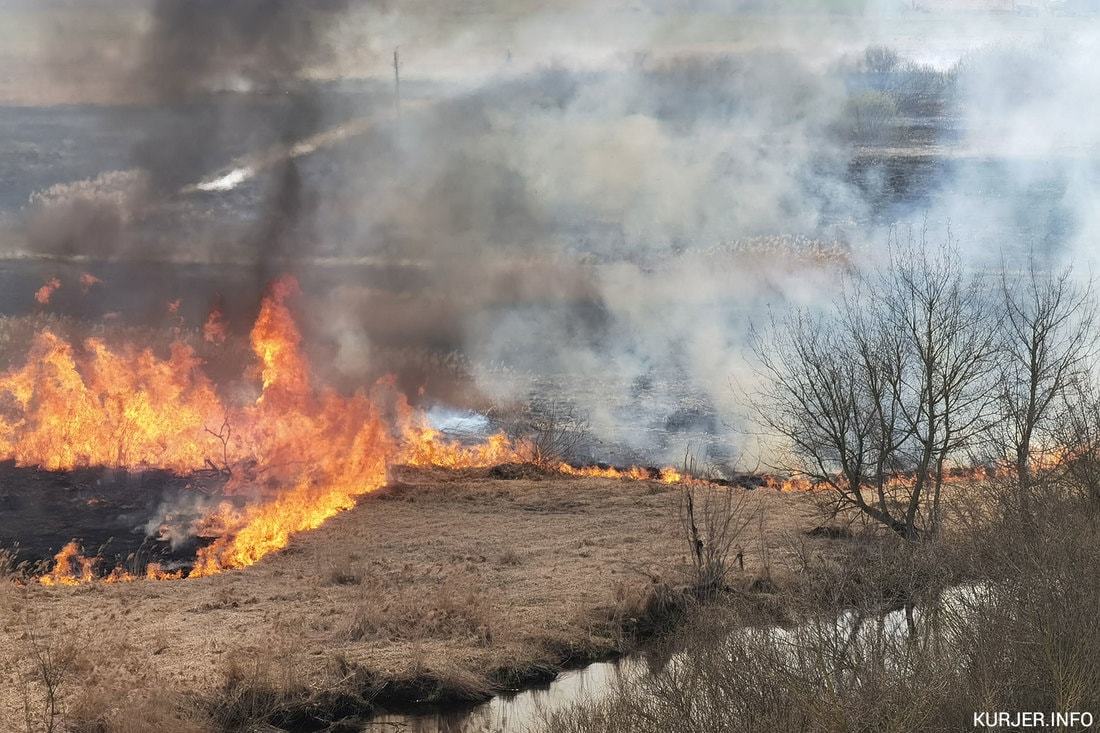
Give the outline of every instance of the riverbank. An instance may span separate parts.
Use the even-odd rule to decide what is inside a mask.
[[[294,539],[288,548],[243,571],[196,580],[53,588],[5,586],[2,599],[5,622],[0,634],[5,682],[0,698],[0,719],[21,720],[26,699],[37,716],[52,696],[60,720],[107,724],[127,716],[147,726],[196,731],[237,725],[252,718],[300,728],[363,710],[364,706],[484,700],[494,693],[549,679],[561,669],[621,653],[663,621],[653,598],[683,583],[687,546],[680,520],[681,488],[657,482],[565,477],[526,469],[453,472],[399,470],[388,487],[364,498],[357,507]],[[737,542],[745,565],[734,580],[746,587],[765,574],[778,579],[797,565],[796,548],[807,542],[827,547],[832,539],[806,536],[818,519],[808,495],[718,488],[737,493],[747,523]],[[43,676],[37,660],[46,656],[59,675],[55,685]]]
[[[1092,611],[1100,594],[1098,575],[1100,519],[1095,500],[1075,478],[1058,475],[1032,486],[1029,507],[1021,513],[1018,487],[1009,481],[970,486],[952,497],[952,521],[943,537],[921,545],[883,544],[870,554],[857,542],[832,583],[827,573],[791,588],[782,605],[792,617],[784,626],[746,625],[737,609],[712,603],[675,632],[677,657],[633,676],[618,676],[596,694],[550,711],[528,730],[550,733],[708,733],[719,730],[737,733],[783,730],[829,733],[836,731],[958,731],[976,727],[992,711],[1005,711],[1011,721],[1022,711],[1047,711],[1032,720],[1036,729],[1092,730],[1100,703],[1100,625]],[[894,605],[899,590],[908,592],[909,602]]]

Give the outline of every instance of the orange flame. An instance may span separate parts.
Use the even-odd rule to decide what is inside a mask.
[[[262,305],[251,339],[263,388],[253,404],[227,405],[221,401],[191,348],[180,342],[173,344],[168,359],[128,346],[113,348],[100,339],[88,339],[79,350],[48,330],[36,335],[26,364],[0,376],[0,397],[9,400],[12,409],[0,412],[0,458],[53,470],[95,465],[130,469],[152,466],[186,473],[204,467],[214,455],[231,471],[226,493],[254,499],[241,509],[228,502],[217,510],[218,538],[200,553],[191,577],[201,577],[229,568],[244,567],[285,546],[294,533],[316,527],[337,512],[353,506],[356,497],[385,484],[387,468],[399,450],[369,396],[361,391],[349,397],[312,386],[307,364],[300,350],[301,338],[285,300],[298,291],[296,283],[288,277],[275,283]],[[93,577],[93,561],[83,562],[74,542],[56,556],[54,569],[41,582],[54,585]],[[145,576],[152,578],[178,577],[155,566]],[[107,579],[117,583],[133,578],[118,570]],[[245,464],[261,467],[253,473],[239,468]],[[212,429],[218,425],[231,426],[231,433]]]
[[[274,284],[261,309],[251,335],[252,349],[261,362],[262,392],[254,404],[243,408],[236,420],[244,427],[241,441],[263,472],[264,483],[280,487],[274,496],[239,511],[225,505],[219,508],[228,529],[211,545],[201,550],[190,577],[202,577],[225,569],[249,566],[270,552],[283,548],[295,533],[315,528],[332,516],[355,505],[356,497],[384,486],[389,464],[397,450],[389,431],[370,398],[361,391],[347,398],[327,389],[315,389],[311,383],[308,366],[300,350],[301,337],[285,300],[299,291],[293,278],[283,278]],[[244,472],[235,473],[226,490],[232,494],[255,491]]]
[[[576,467],[566,463],[562,463],[557,467],[561,473],[572,476],[634,480],[653,480],[671,484],[684,482],[684,475],[676,469],[669,467],[653,470],[636,466],[625,468],[590,466],[584,467]]]
[[[26,364],[0,377],[0,394],[10,395],[14,411],[0,415],[0,455],[21,465],[34,465],[56,470],[91,465],[125,468],[155,466],[183,472],[202,466],[205,456],[212,454],[213,444],[202,428],[222,414],[220,403],[191,349],[180,342],[173,345],[168,359],[157,358],[151,350],[111,349],[100,339],[88,339],[80,352],[49,330],[36,334]]]
[[[35,293],[35,299],[39,304],[44,305],[49,304],[53,295],[61,286],[61,282],[58,278],[54,277],[45,282]]]
[[[469,445],[445,438],[441,432],[431,427],[423,414],[414,410],[402,395],[398,395],[396,407],[403,448],[396,462],[402,465],[421,467],[438,467],[450,469],[482,468],[507,463],[531,462],[535,454],[531,446],[524,441],[514,441],[501,431],[489,436],[484,443]]]
[[[95,579],[94,572],[95,559],[84,557],[81,553],[81,549],[76,541],[71,541],[62,548],[54,557],[54,566],[50,572],[37,578],[40,584],[48,586],[68,586],[91,582]]]
[[[81,287],[82,294],[87,294],[93,286],[103,283],[101,279],[90,273],[85,272],[81,274],[79,280]]]

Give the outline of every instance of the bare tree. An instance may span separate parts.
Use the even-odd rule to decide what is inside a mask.
[[[1055,442],[1063,448],[1062,465],[1071,479],[1070,485],[1083,492],[1090,505],[1095,509],[1100,509],[1100,391],[1091,380],[1082,379],[1074,385],[1064,408],[1060,413],[1053,431]]]
[[[935,534],[941,525],[941,505],[945,466],[949,459],[970,447],[985,425],[990,405],[989,382],[995,363],[996,330],[990,310],[987,286],[976,276],[968,273],[952,243],[930,249],[923,241],[915,247],[912,242],[892,253],[889,270],[882,277],[881,307],[886,326],[897,335],[906,358],[899,378],[901,418],[913,447],[913,483],[904,517],[911,540],[926,492],[932,493],[928,528]]]
[[[1050,463],[1051,453],[1059,444],[1055,431],[1067,426],[1063,417],[1073,398],[1086,397],[1078,389],[1086,379],[1097,341],[1095,329],[1096,311],[1091,282],[1078,286],[1069,267],[1056,272],[1040,269],[1032,257],[1025,274],[1011,277],[1003,266],[999,291],[1001,308],[997,402],[998,410],[992,433],[998,448],[1013,458],[1016,467],[1022,510],[1027,511],[1028,491],[1032,482],[1034,469]],[[1085,413],[1079,411],[1069,419],[1079,421]]]
[[[783,468],[831,488],[834,499],[833,512],[854,508],[901,535],[909,534],[903,520],[894,514],[885,494],[885,479],[879,482],[882,492],[877,501],[866,501],[865,488],[886,474],[896,440],[894,430],[885,436],[877,433],[893,408],[883,405],[894,397],[885,393],[888,380],[884,375],[879,350],[854,328],[856,322],[843,320],[837,313],[817,314],[799,312],[772,326],[768,333],[754,339],[754,347],[765,384],[756,410],[765,427],[789,445],[791,460]],[[852,298],[864,303],[863,293],[856,293]]]
[[[965,272],[951,244],[933,250],[911,245],[894,250],[886,268],[867,277],[853,276],[843,294],[826,313],[792,315],[754,343],[757,359],[766,385],[757,412],[766,427],[790,445],[795,470],[833,489],[834,511],[853,508],[909,540],[938,531],[945,466],[976,439],[987,416],[995,340],[982,283]],[[900,471],[908,472],[909,481],[894,480]]]
[[[509,434],[522,440],[531,449],[531,461],[540,466],[556,467],[558,463],[572,459],[583,449],[588,435],[588,421],[586,416],[567,403],[550,400],[533,399],[509,421],[508,430]]]

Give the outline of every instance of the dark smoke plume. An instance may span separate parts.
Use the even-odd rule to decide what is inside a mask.
[[[154,241],[165,242],[169,259],[193,259],[194,235],[183,237],[172,228],[191,214],[192,203],[178,196],[180,189],[226,164],[227,151],[248,152],[275,145],[287,145],[319,129],[325,123],[315,84],[308,78],[310,69],[332,60],[326,36],[349,7],[350,0],[155,0],[150,9],[152,18],[130,69],[118,73],[114,83],[128,95],[153,106],[156,115],[138,134],[131,151],[133,170],[123,190],[109,185],[113,179],[86,182],[37,201],[27,223],[31,251],[53,255],[79,255],[110,258],[149,253]],[[292,160],[270,170],[250,227],[232,234],[254,262],[294,254],[289,243],[309,240],[302,229],[313,207]]]
[[[303,69],[329,59],[324,37],[329,27],[348,8],[348,0],[157,0],[154,11],[154,23],[146,42],[146,54],[140,73],[150,96],[161,101],[174,101],[233,87],[240,84],[281,91],[297,80]]]
[[[156,0],[153,23],[134,82],[149,100],[168,106],[175,117],[135,149],[136,163],[151,174],[154,184],[171,189],[191,182],[225,161],[217,159],[219,137],[237,131],[240,102],[233,92],[272,96],[269,137],[285,144],[315,129],[320,111],[304,71],[331,58],[325,39],[327,31],[346,10],[349,0],[165,0]],[[272,194],[272,204],[286,204],[287,188],[280,184]],[[196,116],[196,104],[202,104],[204,110]]]

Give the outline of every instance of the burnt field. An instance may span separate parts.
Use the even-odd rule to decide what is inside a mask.
[[[105,573],[119,565],[140,574],[150,561],[172,566],[194,558],[195,543],[172,547],[170,541],[157,539],[156,527],[164,518],[164,507],[180,503],[181,498],[196,492],[204,496],[216,495],[224,485],[224,477],[214,473],[182,477],[161,469],[138,472],[98,468],[57,471],[15,466],[12,461],[0,463],[0,545],[13,553],[7,562],[44,565],[65,545],[74,539],[82,544],[88,554],[100,558]]]

